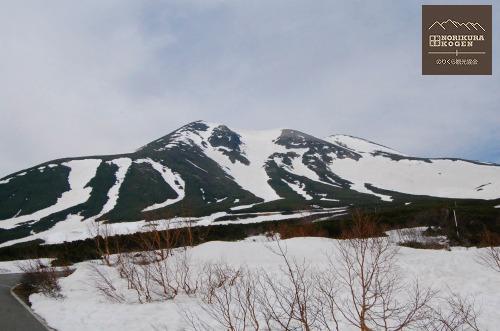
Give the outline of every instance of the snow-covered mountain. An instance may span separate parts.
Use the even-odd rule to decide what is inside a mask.
[[[131,229],[147,220],[170,219],[180,216],[188,216],[201,224],[213,222],[246,222],[284,218],[283,211],[290,217],[308,212],[329,213],[340,212],[353,205],[407,203],[423,197],[496,200],[500,198],[500,165],[455,159],[432,159],[411,157],[384,146],[362,139],[345,135],[335,135],[322,139],[297,131],[288,129],[264,131],[233,130],[224,125],[196,121],[189,124],[129,154],[72,158],[50,161],[0,179],[0,243],[5,246],[16,242],[37,239],[53,242],[84,237],[83,230],[92,220],[106,220],[113,223],[120,222],[122,229]]]

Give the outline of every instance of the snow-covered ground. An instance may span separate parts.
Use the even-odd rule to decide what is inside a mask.
[[[205,319],[204,311],[200,309],[198,298],[179,295],[174,300],[141,304],[133,301],[134,295],[133,290],[128,290],[126,282],[118,277],[114,269],[102,265],[97,262],[85,262],[77,265],[74,273],[60,281],[64,298],[56,299],[37,294],[30,296],[33,310],[46,320],[50,326],[60,331],[99,330],[188,330],[182,311],[191,311]],[[443,296],[452,291],[466,297],[474,297],[476,305],[480,308],[479,325],[481,330],[496,330],[500,322],[500,275],[475,262],[479,249],[456,248],[450,251],[442,250],[419,250],[401,247],[396,260],[403,278],[410,280],[418,278],[421,286],[440,290]],[[222,261],[232,266],[243,266],[254,270],[260,268],[269,272],[277,272],[282,264],[282,259],[270,250],[277,244],[267,241],[265,237],[261,236],[239,242],[209,242],[190,249],[191,262],[194,268],[210,261],[217,262]],[[336,254],[336,240],[321,238],[296,238],[280,241],[289,257],[307,261],[314,267],[320,268],[327,263],[328,257]],[[94,266],[110,275],[114,286],[128,298],[128,303],[114,303],[102,297],[94,287]],[[206,321],[217,329],[212,319]],[[340,330],[353,330],[343,325]]]

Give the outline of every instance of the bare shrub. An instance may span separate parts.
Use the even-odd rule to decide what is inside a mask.
[[[453,293],[446,298],[440,300],[440,302],[429,309],[429,315],[427,321],[421,327],[422,330],[431,331],[463,331],[467,330],[474,331],[479,331],[478,322],[478,318],[479,314],[477,309],[473,300],[469,298],[464,298],[455,293]]]
[[[481,236],[481,244],[486,247],[477,254],[477,261],[481,264],[485,266],[490,268],[495,271],[500,272],[500,235],[484,230]]]
[[[203,285],[200,292],[202,301],[200,308],[222,329],[238,331],[243,330],[314,330],[319,329],[319,303],[316,299],[315,279],[309,264],[304,261],[299,261],[289,258],[283,246],[277,240],[277,248],[272,251],[281,258],[283,265],[276,274],[262,269],[251,271],[245,268],[234,268],[222,263],[204,265],[202,281]],[[210,329],[209,324],[191,311],[184,311],[185,318],[194,330],[205,330]]]
[[[98,237],[96,244],[98,252],[102,255],[103,264],[114,267],[122,279],[126,280],[128,289],[135,291],[138,303],[144,303],[161,300],[170,300],[174,298],[181,292],[190,295],[196,293],[199,283],[198,278],[193,276],[189,252],[189,247],[192,243],[191,228],[177,229],[171,229],[161,230],[159,224],[155,222],[149,222],[146,232],[139,233],[136,238],[140,252],[134,253],[122,252],[118,247],[114,248],[116,253],[113,257],[109,253],[109,238],[107,237],[110,233],[105,226],[97,228]],[[122,295],[118,294],[104,274],[95,269],[94,275],[96,285],[103,295],[113,300],[121,300]],[[180,244],[189,246],[177,248]]]
[[[409,286],[401,281],[396,264],[397,247],[391,244],[387,238],[380,236],[381,231],[371,216],[358,212],[354,214],[352,228],[343,234],[344,239],[339,241],[337,246],[338,257],[330,259],[330,273],[336,279],[336,283],[344,293],[344,298],[336,298],[335,292],[321,291],[331,303],[330,312],[332,320],[337,320],[337,314],[341,315],[347,322],[363,331],[374,330],[400,330],[413,328],[425,319],[427,306],[435,293],[429,289],[421,289],[417,281],[415,286]],[[400,300],[401,295],[405,297],[404,301]]]
[[[424,235],[422,229],[416,228],[404,228],[395,230],[397,237],[397,241],[400,246],[402,246],[419,249],[449,249],[448,243],[445,238],[441,237],[432,237]]]
[[[70,274],[69,268],[64,267],[59,272],[56,268],[44,263],[42,259],[26,260],[18,265],[23,273],[21,280],[21,283],[29,293],[41,293],[47,296],[58,298],[62,297],[60,293],[61,289],[58,283],[58,278],[62,276],[66,276]]]
[[[422,232],[417,228],[404,228],[402,229],[397,229],[396,232],[400,243],[405,243],[418,242],[422,242],[423,240]]]
[[[277,248],[271,250],[280,257],[284,264],[280,269],[280,275],[273,274],[260,270],[261,277],[259,281],[258,299],[264,320],[268,329],[278,329],[289,330],[297,328],[308,331],[317,327],[319,322],[319,307],[316,303],[315,278],[310,264],[305,261],[298,261],[287,256],[287,252],[280,242],[276,240]]]
[[[117,288],[113,285],[113,281],[111,277],[104,271],[100,270],[97,266],[93,265],[91,266],[93,274],[94,287],[106,298],[113,302],[121,303],[125,302],[125,298],[122,294],[118,292]]]
[[[109,225],[103,222],[94,221],[88,226],[88,231],[93,238],[96,246],[96,250],[98,254],[106,265],[110,266],[111,264],[110,256],[111,256],[110,242],[110,238],[113,234]]]
[[[217,264],[208,264],[204,266],[204,271],[203,286],[200,292],[202,300],[201,309],[205,311],[220,327],[226,330],[236,331],[243,330],[260,330],[259,314],[257,298],[258,285],[257,274],[251,272],[240,268],[236,269],[222,263]],[[190,325],[196,330],[205,330],[210,329],[207,323],[203,321],[192,313],[188,311],[184,314]]]
[[[178,288],[188,295],[193,295],[197,292],[200,285],[199,277],[195,276],[193,271],[193,267],[189,250],[185,247],[179,249],[179,251],[174,256],[173,266],[175,283],[177,284]]]

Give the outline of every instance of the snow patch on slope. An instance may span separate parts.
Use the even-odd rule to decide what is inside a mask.
[[[404,159],[396,161],[384,156],[377,156],[365,155],[357,161],[350,159],[338,159],[330,164],[331,171],[341,177],[355,183],[350,187],[357,191],[374,194],[363,185],[367,182],[378,188],[416,195],[428,195],[438,197],[455,198],[493,199],[500,197],[500,167],[479,164],[458,160],[433,160],[429,161]],[[482,190],[477,190],[478,186],[482,186]],[[485,186],[486,182],[491,184]]]
[[[288,185],[291,189],[299,195],[303,197],[304,197],[305,200],[312,200],[313,198],[312,196],[308,194],[305,190],[305,185],[299,181],[295,181],[291,182],[283,179],[281,180]]]
[[[9,246],[14,244],[38,239],[42,239],[47,243],[60,243],[66,241],[71,241],[84,239],[92,237],[89,232],[94,221],[110,211],[115,207],[119,194],[119,190],[127,172],[132,162],[132,160],[128,158],[119,158],[111,161],[107,161],[107,163],[116,165],[119,167],[115,175],[117,180],[108,192],[108,199],[99,214],[83,221],[84,216],[74,214],[68,215],[64,221],[58,222],[51,228],[38,233],[33,233],[29,236],[17,239],[0,244],[0,247]]]
[[[143,209],[143,211],[149,211],[162,208],[175,203],[184,199],[185,195],[185,183],[181,176],[173,171],[167,167],[161,164],[150,159],[141,159],[135,161],[138,163],[146,163],[150,164],[153,168],[161,174],[164,180],[176,193],[177,197],[173,199],[168,199],[164,202],[155,204]]]
[[[387,153],[401,155],[405,155],[398,151],[376,143],[363,139],[347,135],[337,134],[324,138],[324,140],[341,146],[349,149],[355,152],[362,153],[373,153],[378,151]]]
[[[0,181],[0,185],[2,184],[6,184],[13,178],[15,177],[10,177],[6,179]]]
[[[340,187],[340,185],[326,182],[322,181],[318,174],[313,170],[303,163],[303,155],[310,149],[306,148],[296,148],[292,149],[288,149],[287,151],[296,153],[298,156],[291,158],[291,165],[284,163],[282,157],[276,156],[272,159],[276,162],[277,166],[283,169],[292,174],[299,176],[305,177],[313,181],[326,185],[336,187]],[[332,179],[333,183],[335,181]]]
[[[109,190],[107,195],[108,199],[100,213],[93,219],[97,219],[103,215],[111,211],[116,205],[119,195],[119,191],[122,184],[125,178],[127,172],[133,161],[129,158],[118,158],[108,162],[108,163],[117,165],[118,169],[115,175],[116,179],[115,183]]]
[[[0,184],[5,184],[9,182],[13,179],[17,177],[23,176],[27,174],[27,172],[22,172],[8,178],[4,179],[0,181]]]
[[[245,131],[239,130],[238,133],[241,137],[242,144],[240,147],[244,155],[251,164],[247,165],[237,161],[233,164],[229,158],[220,151],[220,147],[214,147],[209,144],[208,139],[218,124],[204,123],[209,127],[207,131],[201,132],[198,134],[191,134],[189,138],[184,137],[183,140],[187,139],[194,142],[204,150],[205,154],[220,165],[224,171],[228,173],[242,188],[267,201],[273,201],[281,198],[268,183],[269,179],[265,169],[265,164],[269,156],[279,149],[287,150],[285,148],[277,145],[273,142],[281,135],[281,130],[257,131]]]
[[[3,229],[10,229],[21,223],[34,220],[38,220],[42,218],[84,202],[85,202],[89,199],[91,191],[91,187],[85,187],[88,182],[95,176],[98,167],[102,161],[99,159],[85,159],[83,160],[75,160],[64,163],[62,165],[69,167],[70,171],[68,178],[70,189],[62,194],[54,205],[38,211],[29,215],[25,215],[9,219],[2,220],[1,224]]]

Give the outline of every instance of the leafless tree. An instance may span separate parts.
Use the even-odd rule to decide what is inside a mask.
[[[421,321],[425,319],[427,306],[435,293],[429,289],[422,289],[416,281],[414,286],[402,283],[396,264],[397,246],[391,244],[386,237],[381,236],[381,231],[371,216],[356,212],[353,218],[352,228],[344,233],[343,239],[338,242],[336,256],[330,259],[330,271],[344,295],[340,298],[335,296],[336,292],[321,291],[331,303],[331,319],[336,321],[339,314],[348,322],[362,331],[377,330],[390,330],[394,331],[413,328]],[[405,297],[404,301],[398,298]]]
[[[485,246],[477,255],[477,261],[484,266],[488,267],[497,272],[500,272],[500,236],[490,232],[491,231],[484,231],[481,237],[482,245]]]
[[[113,302],[121,303],[125,302],[125,298],[117,289],[114,285],[112,278],[108,274],[108,273],[102,270],[92,263],[91,265],[93,277],[93,284],[96,289],[106,298]]]
[[[340,331],[339,324],[339,317],[340,313],[337,307],[337,301],[340,295],[335,273],[327,272],[322,272],[315,275],[315,284],[317,291],[317,295],[314,302],[319,313],[318,320],[319,323],[324,330],[331,331]]]
[[[249,330],[260,330],[256,295],[257,287],[256,274],[241,268],[235,268],[223,263],[216,263],[214,264],[206,264],[203,269],[203,285],[200,290],[201,300],[200,308],[221,328],[232,331]],[[190,325],[195,330],[205,330],[212,329],[206,321],[204,321],[190,310],[184,310],[184,316]]]
[[[110,238],[113,234],[110,226],[104,221],[93,221],[88,227],[88,231],[93,238],[96,246],[96,250],[99,255],[102,259],[105,264],[109,266],[111,265],[111,261],[110,257],[111,255],[110,242]]]
[[[320,314],[319,307],[315,302],[316,292],[315,279],[311,265],[304,260],[299,261],[288,256],[286,249],[280,241],[276,240],[276,247],[271,250],[280,257],[283,264],[278,275],[261,270],[259,273],[262,275],[259,281],[258,299],[261,307],[262,314],[268,329],[273,329],[294,330],[298,328],[307,331],[313,330],[318,327]]]
[[[199,283],[198,279],[193,276],[189,252],[189,248],[192,244],[191,228],[177,229],[161,229],[159,224],[155,222],[150,222],[145,232],[136,235],[136,244],[139,248],[139,252],[134,253],[122,251],[119,247],[115,249],[116,254],[111,257],[108,236],[110,232],[106,227],[98,226],[96,232],[99,236],[96,243],[97,251],[103,258],[103,264],[115,267],[121,277],[127,281],[128,288],[134,290],[137,296],[137,302],[144,303],[159,300],[169,300],[175,298],[181,291],[190,295],[197,291]],[[96,269],[94,273],[98,289],[106,296],[116,300],[120,300],[106,277]],[[182,244],[187,245],[183,247],[177,247]]]
[[[479,331],[478,322],[478,318],[479,314],[472,299],[468,298],[464,298],[455,293],[453,293],[446,298],[440,300],[439,304],[434,304],[429,310],[428,320],[421,326],[421,330],[432,331],[463,331],[467,330],[472,331]]]

